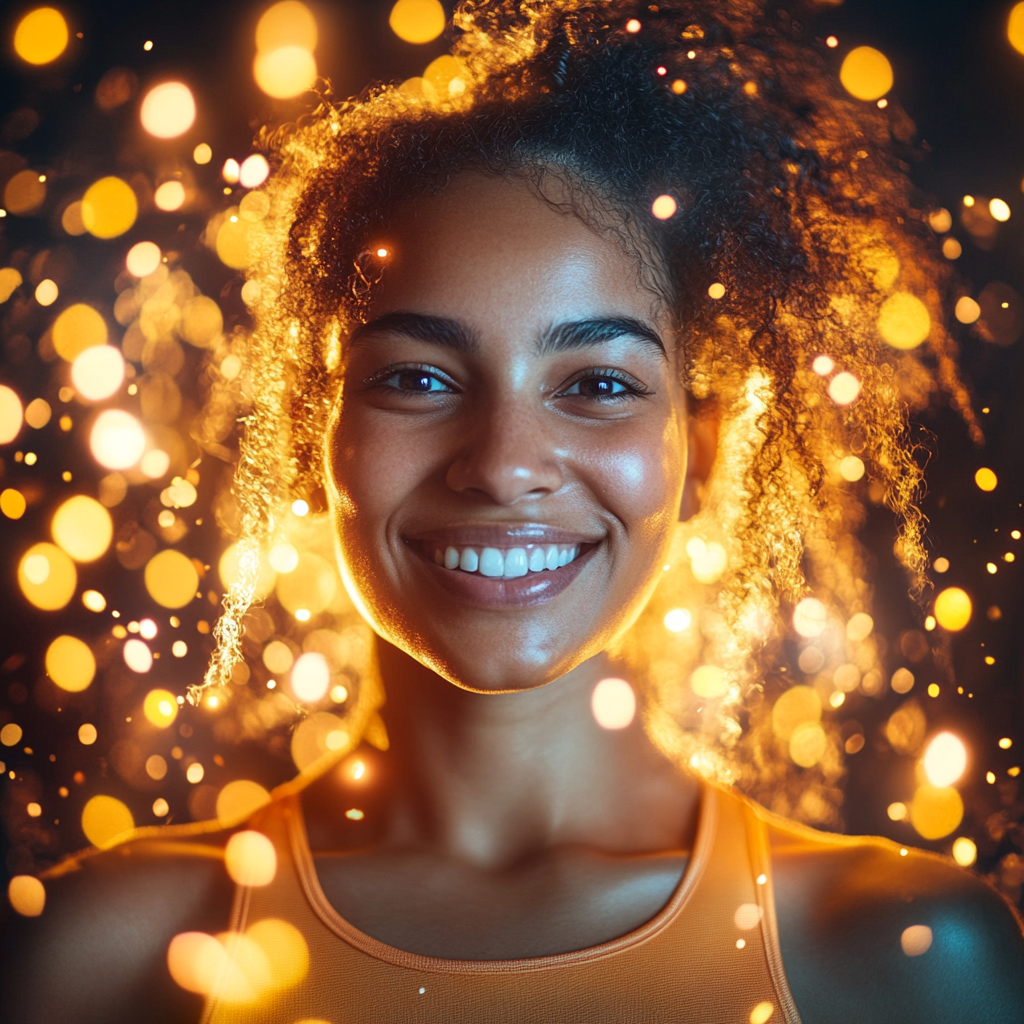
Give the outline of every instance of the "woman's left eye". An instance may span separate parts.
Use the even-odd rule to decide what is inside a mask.
[[[413,394],[450,393],[452,389],[436,372],[425,368],[405,367],[376,375],[368,382],[379,386],[397,391],[404,394]]]
[[[638,397],[646,393],[646,389],[637,381],[623,379],[617,375],[605,372],[595,372],[587,375],[577,380],[560,393],[564,396],[579,396],[596,399]]]

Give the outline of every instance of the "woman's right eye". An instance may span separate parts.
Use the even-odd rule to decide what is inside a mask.
[[[454,389],[434,371],[424,368],[407,367],[384,371],[373,376],[368,383],[406,394],[428,394],[451,393]]]

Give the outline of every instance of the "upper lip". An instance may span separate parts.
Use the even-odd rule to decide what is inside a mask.
[[[440,546],[509,548],[530,545],[579,545],[599,542],[602,538],[545,524],[529,523],[488,524],[480,523],[465,523],[403,533],[403,539],[412,542],[432,542]]]

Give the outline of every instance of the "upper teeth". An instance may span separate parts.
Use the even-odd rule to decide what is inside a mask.
[[[458,569],[469,572],[479,572],[483,576],[512,578],[524,576],[529,572],[558,569],[577,558],[580,549],[578,545],[553,545],[528,545],[505,550],[489,547],[480,548],[470,547],[458,548],[451,545],[444,549],[434,547],[434,562],[451,570]]]

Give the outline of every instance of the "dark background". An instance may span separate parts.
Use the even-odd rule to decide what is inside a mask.
[[[145,170],[151,177],[175,161],[189,166],[212,195],[225,157],[244,158],[260,123],[298,115],[299,105],[268,101],[252,81],[253,31],[266,4],[177,0],[173,3],[61,3],[73,35],[67,52],[51,66],[30,69],[12,53],[13,27],[33,5],[0,6],[0,149],[17,152],[50,176],[52,193],[80,189],[102,174]],[[964,331],[963,365],[987,439],[981,450],[969,440],[963,422],[941,405],[918,418],[932,449],[926,510],[932,554],[949,558],[952,567],[936,583],[963,586],[975,600],[974,620],[950,641],[955,681],[936,662],[920,666],[914,695],[926,708],[930,733],[950,727],[968,743],[971,763],[961,786],[968,812],[959,831],[932,846],[946,852],[955,835],[970,835],[979,846],[979,867],[1018,899],[1024,868],[1018,778],[1008,775],[1024,749],[1024,616],[1020,602],[1024,544],[1009,541],[1010,530],[1023,529],[1024,341],[1000,348]],[[894,97],[919,126],[920,158],[912,172],[917,185],[954,213],[953,233],[965,246],[957,265],[966,291],[975,296],[991,281],[1003,281],[1024,294],[1024,58],[1006,42],[1007,0],[849,0],[841,6],[823,6],[814,34],[838,36],[839,47],[823,51],[837,73],[843,56],[854,46],[868,43],[886,53],[895,68]],[[37,741],[50,730],[58,761],[44,764],[42,751],[1,750],[9,768],[34,774],[47,794],[80,766],[89,778],[82,795],[109,790],[102,750],[77,747],[73,733],[26,700],[53,627],[23,601],[13,575],[21,549],[42,537],[42,517],[31,513],[18,522],[0,519],[0,575],[5,624],[0,629],[0,724],[15,717]],[[371,81],[410,78],[446,49],[442,39],[419,47],[400,42],[388,29],[388,0],[342,0],[329,4],[309,2],[319,27],[318,66],[340,96],[357,92]],[[889,691],[879,700],[853,694],[845,710],[862,724],[867,743],[849,758],[844,817],[848,832],[882,834],[921,845],[908,824],[889,821],[885,806],[913,793],[914,761],[896,755],[880,736],[883,724],[902,699]],[[138,98],[108,115],[97,110],[93,97],[99,77],[116,65],[135,71],[142,88],[170,75],[190,84],[200,109],[197,124],[182,140],[150,141],[137,127]],[[906,583],[892,558],[892,515],[873,507],[864,537],[874,557],[875,619],[890,644],[887,674],[905,662],[898,648],[901,632],[920,627],[923,614],[906,597]],[[66,822],[44,842],[33,843],[9,819],[3,855],[10,873],[36,869],[85,844],[71,807]],[[182,219],[180,251],[196,250],[184,263],[205,292],[240,314],[236,276],[195,245],[203,224]],[[42,392],[50,371],[4,327],[5,308],[0,305],[0,378],[25,395]],[[75,294],[108,293],[127,245],[105,246],[86,238],[76,248]],[[964,194],[1006,199],[1014,213],[988,249],[977,246],[958,221]],[[7,218],[0,223],[0,266],[17,253],[61,244],[60,218]],[[238,754],[234,765],[269,786],[290,773],[287,761],[268,762],[253,752]],[[10,126],[12,113],[27,107],[39,114],[39,125],[23,139]],[[212,143],[215,159],[204,169],[190,165],[191,148],[200,140]],[[979,466],[994,468],[1001,483],[988,495],[972,481]],[[21,486],[25,472],[6,452],[1,486]],[[109,592],[119,585],[99,567],[82,584]],[[213,560],[220,540],[213,530],[195,539]],[[204,650],[198,643],[182,669],[201,673]],[[73,604],[67,612],[69,632],[89,615]],[[49,320],[42,315],[25,330],[34,342]],[[153,236],[142,219],[126,240]],[[922,691],[932,680],[941,683],[940,697],[929,699]],[[36,445],[44,467],[49,443],[42,435]],[[1021,561],[1007,565],[1001,555],[1016,548]],[[40,475],[43,512],[51,484]],[[1015,741],[1007,752],[996,745],[1006,735]],[[1003,615],[995,621],[985,611],[995,605]]]

